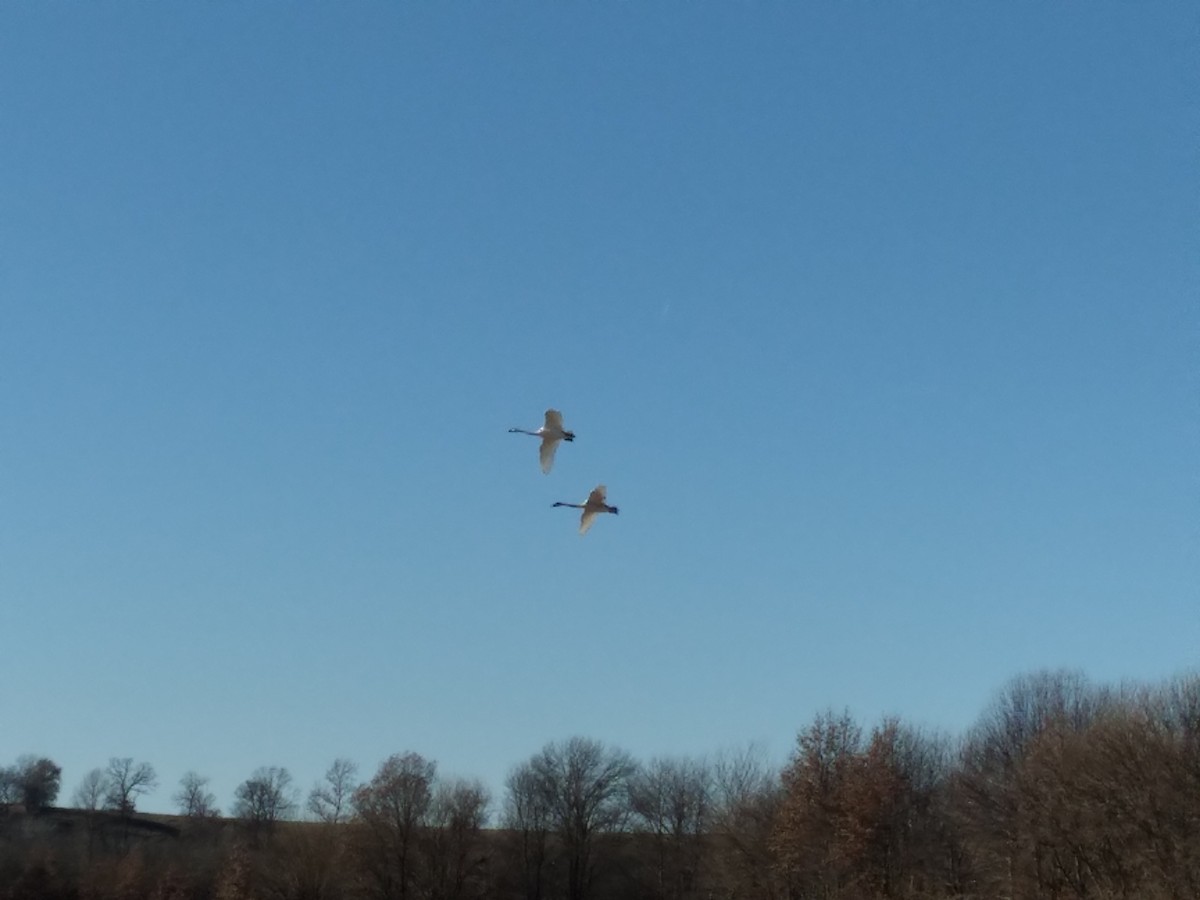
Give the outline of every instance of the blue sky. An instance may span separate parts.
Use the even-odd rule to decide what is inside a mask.
[[[0,19],[0,763],[33,751],[61,763],[65,800],[87,770],[119,755],[152,762],[163,784],[142,806],[163,811],[185,770],[209,775],[221,806],[258,765],[285,765],[305,790],[337,755],[357,760],[364,778],[389,754],[413,749],[500,792],[505,772],[553,739],[590,735],[639,755],[708,754],[756,740],[782,761],[798,729],[827,706],[961,733],[1009,677],[1037,668],[1079,667],[1096,680],[1158,679],[1196,668],[1200,646],[1197,187],[1197,15],[1188,3],[731,3],[6,3]],[[536,427],[550,405],[578,435],[543,477],[534,440],[505,430]],[[622,510],[579,538],[575,513],[550,503],[581,500],[599,482]]]

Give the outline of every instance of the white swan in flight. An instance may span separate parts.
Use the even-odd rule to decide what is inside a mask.
[[[593,523],[597,514],[602,513],[618,514],[619,510],[616,506],[611,506],[606,503],[606,489],[605,485],[599,485],[591,492],[584,504],[561,502],[555,502],[552,507],[569,507],[584,510],[581,517],[579,531],[580,535],[586,534]]]
[[[545,413],[544,425],[535,431],[531,431],[519,428],[510,428],[509,433],[519,433],[531,435],[541,438],[541,443],[539,455],[542,473],[548,474],[552,467],[556,450],[561,440],[573,441],[575,437],[574,433],[563,428],[562,416],[561,412],[555,409],[548,409]]]

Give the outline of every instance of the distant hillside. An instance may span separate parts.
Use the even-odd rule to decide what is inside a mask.
[[[120,832],[131,837],[173,839],[180,837],[182,821],[180,816],[153,814],[136,814],[125,816],[115,812],[99,810],[93,811],[59,807],[51,807],[31,813],[18,804],[0,808],[0,835],[12,835],[19,834],[30,837],[48,835],[66,836],[76,834]]]

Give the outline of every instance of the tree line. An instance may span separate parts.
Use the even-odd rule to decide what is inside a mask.
[[[1200,896],[1200,676],[1179,677],[1157,685],[1095,685],[1076,672],[1056,671],[1020,676],[1001,689],[967,733],[953,738],[889,717],[865,727],[847,712],[824,711],[800,730],[787,764],[778,770],[752,749],[705,758],[675,757],[638,761],[622,749],[583,736],[550,743],[512,769],[496,799],[479,780],[442,777],[435,762],[411,751],[390,756],[364,781],[353,761],[338,759],[303,799],[286,768],[264,766],[237,788],[230,816],[222,816],[203,776],[187,773],[174,794],[178,817],[138,817],[136,801],[158,785],[153,766],[122,757],[84,775],[67,810],[54,807],[62,772],[49,758],[26,756],[0,771],[0,854],[0,899],[242,900],[247,897],[286,900],[610,900],[941,898],[1194,898]]]

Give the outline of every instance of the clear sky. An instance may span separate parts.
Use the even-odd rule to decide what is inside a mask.
[[[705,754],[757,740],[782,762],[798,730],[828,706],[961,733],[1010,677],[1038,668],[1079,667],[1095,680],[1159,680],[1200,664],[1200,258],[1197,254],[1200,13],[1189,3],[478,2],[0,3],[0,765],[30,751],[62,764],[65,801],[86,771],[118,755],[152,762],[163,786],[141,806],[165,811],[184,771],[209,775],[222,808],[257,766],[285,765],[305,791],[336,756],[357,760],[364,778],[389,754],[413,749],[500,792],[505,773],[551,740],[590,735],[638,755]],[[537,427],[553,405],[577,434],[545,477],[532,439],[506,430]],[[572,509],[599,482],[620,509],[580,538]]]

